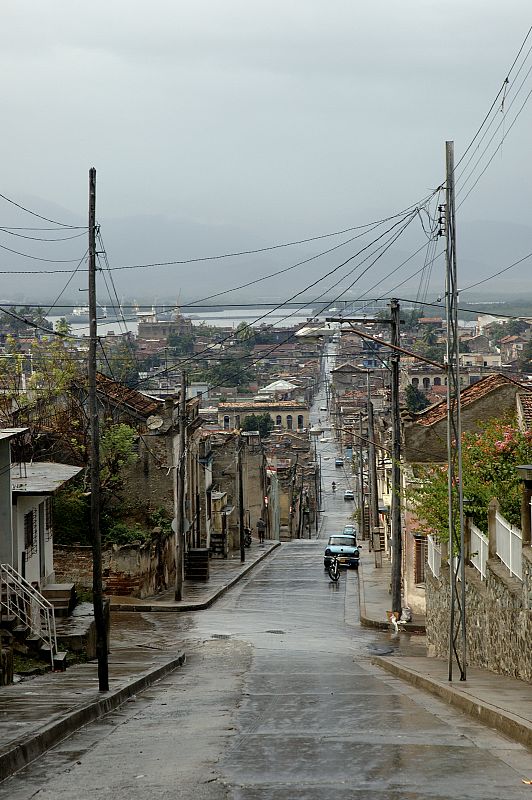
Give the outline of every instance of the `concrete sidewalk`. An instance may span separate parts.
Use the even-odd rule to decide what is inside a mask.
[[[452,683],[448,679],[448,666],[446,661],[426,656],[404,656],[395,654],[388,656],[373,656],[372,662],[393,675],[435,695],[447,703],[467,713],[478,721],[527,747],[532,748],[532,687],[527,683],[481,669],[467,666],[467,681],[460,682],[458,668],[454,665]],[[386,611],[390,609],[390,563],[383,560],[383,568],[375,568],[373,554],[364,551],[359,570],[360,621],[363,626],[389,630],[392,626],[387,622]],[[412,625],[404,626],[404,632],[396,635],[402,637],[412,633],[425,633],[425,617],[415,616]]]
[[[227,559],[217,558],[210,559],[210,576],[208,581],[200,581],[184,580],[184,599],[180,601],[174,601],[174,590],[172,589],[151,598],[140,599],[131,597],[115,596],[110,597],[111,611],[166,612],[187,612],[205,609],[209,607],[248,572],[281,544],[277,541],[266,541],[263,546],[253,540],[251,547],[245,551],[246,562],[241,563],[239,553],[231,554]]]
[[[391,576],[391,563],[383,553],[382,567],[375,567],[374,553],[364,548],[362,552],[362,556],[359,567],[360,621],[364,627],[372,627],[385,630],[390,630],[391,626],[388,621],[387,612],[391,610],[391,596],[390,592]],[[411,623],[401,626],[406,632],[425,634],[425,618],[421,615],[414,614]]]
[[[185,654],[179,644],[163,649],[127,643],[111,629],[111,651],[109,657],[109,692],[99,692],[96,661],[72,666],[63,673],[47,673],[0,689],[0,781],[9,776],[84,725],[111,711],[185,662]],[[264,546],[254,545],[246,553],[247,561],[241,565],[240,558],[214,561],[209,582],[186,582],[185,591],[188,598],[180,603],[173,602],[173,593],[145,601],[134,600],[130,603],[123,597],[113,604],[113,610],[138,611],[192,611],[207,608],[278,546],[279,542],[267,542]]]

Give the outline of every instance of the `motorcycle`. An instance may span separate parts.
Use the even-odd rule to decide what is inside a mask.
[[[332,556],[332,557],[327,567],[328,574],[332,582],[335,583],[339,581],[340,575],[339,563],[336,556]]]
[[[336,492],[336,483],[334,482],[332,482],[332,491],[333,493]]]

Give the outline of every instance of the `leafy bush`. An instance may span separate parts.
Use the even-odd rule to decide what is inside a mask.
[[[54,540],[57,544],[70,545],[76,544],[91,545],[90,528],[90,498],[79,488],[69,488],[58,492],[54,499],[53,506],[53,520]]]
[[[123,545],[137,543],[143,543],[149,541],[151,537],[150,532],[138,525],[132,526],[124,522],[115,522],[108,529],[103,538],[106,545],[112,544]]]

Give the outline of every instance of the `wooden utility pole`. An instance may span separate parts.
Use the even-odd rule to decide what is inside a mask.
[[[237,442],[237,461],[238,483],[238,496],[239,532],[240,559],[243,564],[245,561],[245,533],[244,510],[243,476],[242,463],[242,435],[239,431]]]
[[[365,505],[364,498],[364,476],[363,453],[363,441],[362,412],[360,412],[359,419],[359,440],[358,445],[359,467],[359,502],[360,524],[360,535],[363,541],[366,539]]]
[[[367,373],[367,401],[368,423],[368,479],[370,490],[370,548],[372,545],[373,529],[377,527],[379,523],[377,476],[376,454],[374,425],[373,406],[371,398],[370,370]]]
[[[392,611],[400,612],[402,608],[402,589],[401,585],[402,567],[401,497],[401,430],[399,396],[399,364],[400,356],[398,348],[400,344],[400,308],[397,299],[391,299],[391,342],[392,346],[391,363],[391,403],[392,425],[392,491],[391,514],[392,540],[392,562],[391,577]]]
[[[453,680],[453,663],[456,659],[461,681],[466,681],[467,651],[466,620],[465,543],[462,469],[460,388],[460,366],[458,320],[458,290],[456,252],[454,142],[446,141],[446,205],[445,209],[446,235],[446,292],[447,338],[447,439],[448,461],[448,516],[449,538],[450,589],[449,651],[448,662],[448,680]]]
[[[185,499],[186,453],[186,399],[187,377],[184,370],[181,376],[181,387],[179,399],[179,441],[177,457],[176,472],[177,489],[176,494],[176,562],[175,593],[175,601],[183,600],[184,568],[185,528],[185,511],[184,507]]]
[[[97,324],[96,285],[96,168],[91,168],[89,172],[88,269],[89,321],[88,397],[90,432],[90,481],[91,485],[90,506],[91,535],[93,562],[93,602],[96,632],[99,691],[109,691],[108,671],[108,658],[107,627],[105,622],[103,600],[101,535],[100,528],[100,468],[99,445],[99,423],[97,401],[96,372]]]

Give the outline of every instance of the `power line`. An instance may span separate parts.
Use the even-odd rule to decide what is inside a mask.
[[[0,192],[0,197],[7,202],[25,212],[35,217],[51,223],[58,226],[63,228],[76,229],[82,229],[86,230],[88,226],[75,226],[64,223],[58,221],[44,216],[23,206]]]
[[[50,243],[68,241],[86,236],[86,230],[70,236],[54,238],[31,236],[15,232],[15,231],[21,229],[12,229],[4,226],[0,226],[0,231],[13,236],[29,240],[37,241],[50,242]],[[26,230],[41,230],[39,229],[23,229]],[[59,230],[57,229],[49,229],[52,230]]]
[[[288,302],[292,301],[303,293],[342,268],[385,236],[405,220],[403,219],[395,223],[386,231],[356,253],[315,281],[305,287],[300,291],[293,295],[287,300],[275,307],[265,314],[255,319],[253,323],[247,324],[245,329],[251,328],[253,324],[256,324],[270,315],[276,310],[284,306]],[[212,349],[212,345],[200,353],[196,355],[196,357]],[[233,337],[229,335],[216,344],[222,343],[228,339]],[[195,360],[195,358],[190,358],[181,363],[181,366],[191,360]],[[167,374],[167,370],[162,370],[160,374]],[[295,313],[283,319],[286,319],[298,312],[293,312]],[[409,221],[413,218],[412,214]],[[138,385],[143,381],[139,381]]]
[[[52,259],[35,256],[15,250],[4,245],[0,244],[0,248],[11,253],[33,260],[50,263],[74,263],[78,261],[78,258],[72,259]],[[24,275],[24,272],[19,273]]]
[[[455,166],[455,171],[463,160],[473,145],[493,110],[495,108],[501,94],[504,94],[507,85],[508,85],[510,76],[519,58],[532,31],[532,25],[528,31],[519,49],[509,70],[508,71],[499,91],[493,101],[486,115],[466,149],[458,161]]]
[[[433,196],[434,192],[417,203],[407,207],[406,209],[388,217],[361,225],[305,239],[273,245],[253,250],[245,250],[200,257],[142,264],[124,265],[115,267],[109,266],[110,271],[121,270],[144,269],[161,266],[180,265],[218,260],[264,252],[305,243],[331,237],[355,230],[369,229],[366,233],[387,222],[405,215],[409,211],[423,205]],[[0,274],[54,274],[71,272],[69,270],[60,269],[54,270],[35,270],[0,270]],[[246,287],[235,287],[232,291]],[[281,272],[272,274],[268,277],[272,277]],[[64,263],[59,260],[52,263]]]

